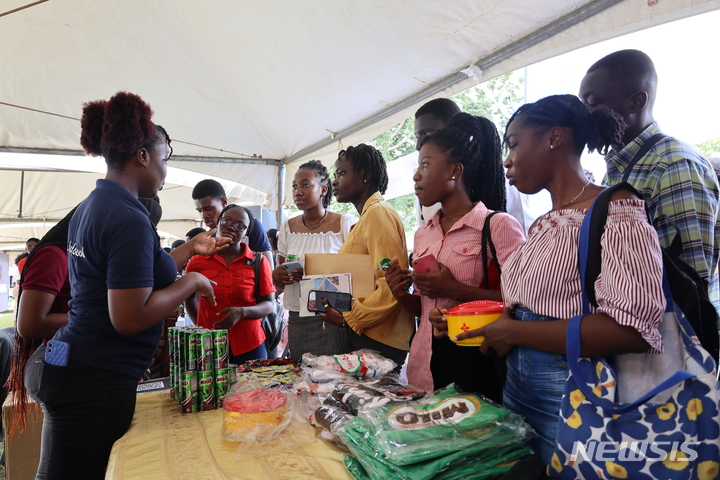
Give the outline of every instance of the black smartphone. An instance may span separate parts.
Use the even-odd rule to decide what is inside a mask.
[[[325,306],[322,301],[324,297],[327,301],[329,306],[341,312],[346,312],[351,310],[351,294],[342,292],[333,292],[317,290],[309,291],[307,307],[309,311],[316,312],[325,313]]]

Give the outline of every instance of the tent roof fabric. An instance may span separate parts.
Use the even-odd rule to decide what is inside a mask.
[[[365,141],[412,114],[418,105],[432,97],[451,95],[474,84],[539,61],[602,40],[666,22],[720,8],[720,0],[505,0],[501,2],[486,0],[365,0],[261,1],[128,0],[113,3],[99,0],[47,1],[9,13],[28,4],[30,0],[4,0],[0,13],[0,133],[0,151],[59,152],[79,153],[79,120],[83,102],[109,97],[121,89],[140,94],[155,110],[154,120],[165,127],[173,139],[174,153],[185,160],[174,164],[179,169],[224,179],[237,185],[236,197],[277,210],[283,198],[277,183],[281,165],[286,165],[284,193],[298,164],[315,157],[329,164],[343,147]],[[41,197],[50,204],[32,212],[50,211],[53,205],[71,205],[88,192],[69,178],[49,195],[30,191],[43,186],[27,183],[24,194]],[[3,217],[11,216],[19,202],[0,199]],[[32,158],[23,166],[3,164],[0,157],[0,169],[36,169]]]

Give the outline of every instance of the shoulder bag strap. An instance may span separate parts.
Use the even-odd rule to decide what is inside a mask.
[[[655,144],[668,136],[662,133],[657,133],[646,140],[626,168],[623,175],[622,182],[627,182],[632,170],[637,163]]]
[[[263,256],[262,252],[255,252],[254,255],[255,287],[255,292],[256,304],[260,303],[260,297],[259,288],[261,272],[262,256]]]
[[[487,255],[488,246],[499,273],[501,271],[494,244],[492,240],[490,221],[493,216],[500,212],[496,211],[493,211],[486,216],[482,232],[482,245],[481,243],[482,253],[483,271],[484,277],[485,289],[490,289],[489,280],[489,267]]]
[[[663,382],[634,402],[617,407],[608,407],[598,395],[594,393],[578,364],[581,351],[581,323],[584,316],[590,313],[587,291],[588,283],[586,283],[589,251],[590,244],[596,243],[599,248],[600,236],[591,237],[590,231],[592,223],[605,225],[607,214],[607,204],[613,191],[622,188],[633,188],[628,185],[622,183],[605,190],[598,196],[586,215],[582,225],[580,234],[579,257],[581,279],[583,280],[583,313],[570,319],[567,329],[566,338],[566,357],[569,368],[576,380],[577,385],[589,401],[609,414],[622,414],[635,409],[639,406],[644,404],[657,394],[688,378],[696,376],[686,371],[679,370]],[[664,287],[664,292],[667,298],[669,291]],[[664,273],[664,286],[668,283]],[[599,209],[595,209],[596,205]]]
[[[583,290],[589,303],[597,307],[594,285],[601,271],[601,239],[606,223],[610,197],[617,190],[627,190],[642,198],[640,193],[628,183],[623,183],[607,188],[599,194],[586,215],[580,235],[580,265],[582,274]],[[584,258],[582,253],[583,249],[588,250]],[[589,224],[585,230],[585,223]]]

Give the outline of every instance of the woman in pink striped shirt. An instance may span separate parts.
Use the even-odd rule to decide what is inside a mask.
[[[410,294],[403,287],[411,282],[409,271],[393,266],[385,275],[394,295],[408,311],[420,317],[420,324],[411,344],[407,368],[408,380],[414,385],[427,390],[437,389],[453,382],[465,391],[481,393],[498,402],[502,400],[502,385],[504,373],[504,360],[483,355],[477,349],[454,345],[445,335],[435,338],[428,317],[431,310],[450,301],[501,300],[499,272],[490,269],[489,284],[485,283],[485,269],[481,250],[483,230],[486,218],[494,210],[504,210],[506,202],[500,138],[493,123],[488,119],[459,112],[450,119],[447,126],[422,140],[417,170],[413,177],[416,195],[424,207],[440,202],[442,209],[415,233],[414,258],[433,255],[440,265],[440,273],[412,274],[416,293]],[[497,259],[501,268],[507,258],[524,240],[523,230],[515,218],[504,212],[490,218],[491,237],[496,248]],[[488,263],[494,264],[493,252],[488,251]]]
[[[458,335],[458,339],[481,335],[486,336],[481,351],[492,349],[501,355],[507,355],[507,378],[503,398],[504,406],[524,416],[539,435],[530,443],[545,465],[549,465],[554,446],[563,387],[567,374],[565,344],[568,319],[581,313],[582,288],[578,262],[579,232],[587,210],[603,187],[593,185],[585,176],[579,159],[584,147],[604,153],[610,146],[619,143],[625,124],[615,112],[600,108],[591,113],[574,95],[556,95],[522,106],[510,119],[504,138],[510,152],[505,162],[508,179],[523,193],[532,194],[546,188],[551,194],[554,209],[537,220],[530,230],[527,241],[507,259],[502,274],[502,292],[507,307],[501,318],[486,327]],[[602,242],[601,273],[595,285],[598,306],[582,323],[582,357],[593,357],[638,352],[659,352],[664,347],[658,329],[666,305],[662,291],[662,258],[657,236],[646,215],[644,201],[627,192],[617,192],[611,199]]]

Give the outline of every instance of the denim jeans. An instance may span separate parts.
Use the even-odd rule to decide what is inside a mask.
[[[545,465],[549,465],[555,446],[563,388],[569,371],[565,355],[551,353],[525,347],[514,347],[507,356],[507,377],[503,395],[503,405],[510,410],[523,416],[539,435],[530,441],[531,448],[541,456]],[[556,318],[536,314],[525,308],[518,308],[513,315],[516,320],[527,321],[543,321],[556,320]]]
[[[268,358],[266,346],[264,342],[262,344],[250,351],[236,355],[229,354],[229,363],[237,365],[243,365],[246,361],[260,359],[264,359]]]
[[[98,368],[71,359],[68,365],[61,367],[43,363],[37,397],[43,402],[50,428],[49,445],[42,445],[43,452],[47,448],[47,480],[71,479],[104,480],[104,476],[112,446],[129,428],[134,412],[138,379],[128,375]]]

